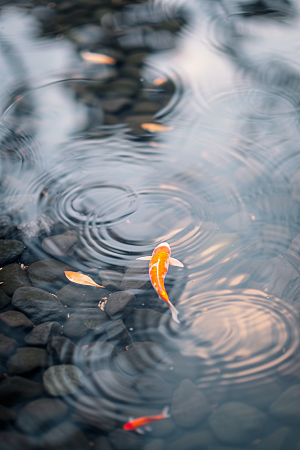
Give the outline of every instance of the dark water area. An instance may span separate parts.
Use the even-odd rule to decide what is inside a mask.
[[[174,0],[146,1],[100,0],[0,1],[0,413],[0,450],[180,450],[300,450],[300,118],[300,16],[299,3],[291,0],[236,1]],[[185,264],[183,268],[170,266],[164,283],[170,299],[179,311],[179,325],[173,320],[167,305],[158,297],[149,280],[148,262],[136,259],[150,254],[163,240],[170,244],[172,256]],[[159,414],[167,405],[171,416],[152,423],[152,430],[143,434],[122,429],[128,419]],[[81,272],[103,288],[69,281],[64,271]]]

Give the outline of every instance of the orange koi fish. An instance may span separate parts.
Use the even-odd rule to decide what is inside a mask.
[[[149,424],[154,421],[170,417],[169,410],[170,409],[166,406],[162,411],[162,413],[157,415],[147,416],[142,417],[134,419],[135,418],[129,418],[129,421],[123,425],[123,429],[127,431],[135,430],[137,432],[143,435],[145,431],[150,431],[152,430]]]
[[[155,248],[151,256],[148,256],[137,258],[139,260],[150,260],[149,267],[149,274],[151,282],[159,297],[167,303],[171,311],[173,319],[179,324],[178,316],[178,312],[174,305],[170,301],[164,285],[164,280],[168,270],[169,264],[180,267],[184,267],[182,263],[176,259],[171,257],[171,250],[169,244],[165,242],[162,242]]]

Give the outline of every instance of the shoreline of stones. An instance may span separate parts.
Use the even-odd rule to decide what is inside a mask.
[[[125,269],[125,273],[107,270],[99,272],[98,277],[105,289],[69,283],[63,272],[74,268],[54,259],[46,259],[26,265],[17,263],[25,248],[21,241],[0,239],[1,270],[0,275],[0,358],[0,427],[0,438],[5,450],[21,447],[32,449],[67,449],[72,448],[105,450],[155,450],[189,450],[200,448],[213,450],[244,449],[272,450],[299,449],[300,435],[296,426],[300,418],[300,383],[284,389],[276,381],[250,386],[248,390],[220,394],[212,388],[204,393],[195,384],[201,373],[200,359],[183,356],[169,338],[171,316],[158,310],[163,307],[148,281],[148,261],[131,261]],[[153,432],[142,437],[134,433],[123,431],[122,426],[127,418],[159,413],[165,405],[170,405],[171,418],[153,423]],[[141,299],[133,293],[133,289],[142,289]]]

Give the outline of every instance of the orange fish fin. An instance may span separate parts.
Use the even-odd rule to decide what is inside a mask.
[[[142,428],[139,427],[134,430],[137,432],[137,433],[143,435],[141,434],[145,434],[145,430]]]
[[[181,267],[184,267],[184,265],[178,260],[172,257],[170,257],[169,262],[170,265]]]
[[[171,311],[173,320],[178,323],[180,323],[178,317],[179,313],[177,309],[175,307],[170,301],[170,299],[167,303]]]
[[[153,430],[152,426],[148,425],[144,426],[145,431],[149,432],[153,431]]]
[[[165,406],[163,409],[161,414],[165,417],[163,418],[170,418],[171,416],[169,412],[169,406]]]
[[[151,260],[151,257],[153,256],[146,256],[142,257],[136,258],[136,260]]]
[[[88,276],[78,272],[68,271],[64,271],[65,275],[68,279],[70,281],[77,284],[84,285],[88,285],[95,286],[103,288],[105,287],[97,284]]]

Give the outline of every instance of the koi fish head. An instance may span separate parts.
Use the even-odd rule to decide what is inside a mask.
[[[171,249],[168,243],[167,242],[163,242],[158,245],[157,245],[153,251],[152,256],[157,253],[161,251],[167,252],[170,256],[171,254]]]
[[[133,424],[131,422],[127,422],[127,423],[123,425],[123,429],[127,431],[133,430],[134,428]]]

